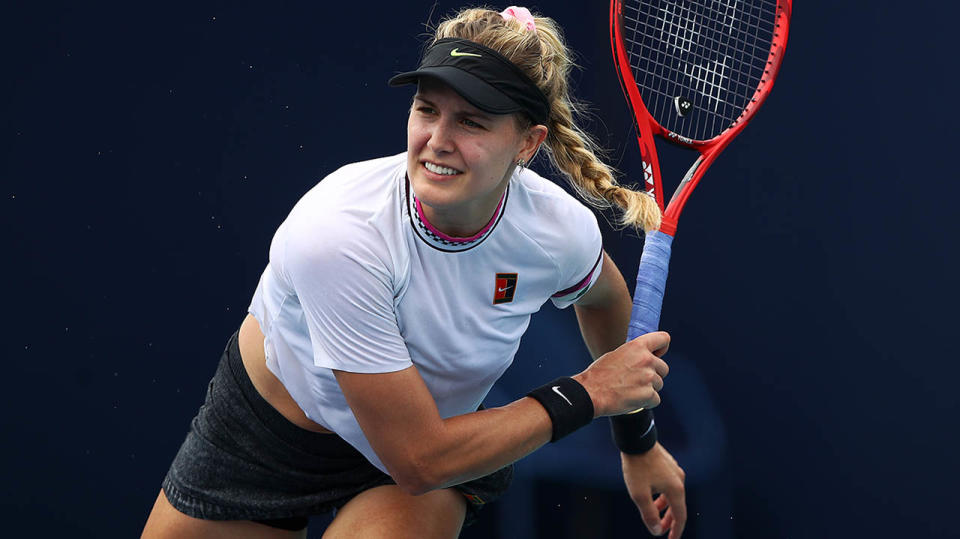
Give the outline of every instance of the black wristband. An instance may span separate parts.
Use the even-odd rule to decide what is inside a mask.
[[[641,454],[650,450],[657,441],[657,433],[653,414],[651,410],[644,409],[638,412],[611,417],[611,428],[615,444],[624,454]]]
[[[594,416],[594,409],[591,397],[584,387],[576,381],[568,377],[563,377],[529,392],[528,396],[538,401],[546,410],[552,422],[552,432],[551,443],[556,441],[591,422]]]

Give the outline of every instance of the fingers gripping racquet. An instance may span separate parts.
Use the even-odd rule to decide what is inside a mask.
[[[634,117],[643,165],[645,191],[654,197],[663,212],[660,230],[647,232],[636,284],[628,340],[658,329],[672,243],[680,213],[693,190],[716,157],[748,123],[769,94],[781,64],[787,39],[792,0],[612,0],[610,10],[611,45],[620,82]],[[666,206],[662,178],[654,137],[700,153],[678,184]]]

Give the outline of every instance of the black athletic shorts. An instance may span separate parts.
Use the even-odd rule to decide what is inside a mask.
[[[261,397],[248,377],[240,356],[236,332],[228,342],[202,405],[162,484],[165,495],[177,510],[192,517],[213,520],[253,520],[284,529],[298,530],[305,527],[309,516],[336,511],[357,494],[372,487],[394,483],[393,479],[369,463],[363,455],[337,435],[308,431],[290,422]],[[464,495],[468,503],[465,526],[473,522],[482,506],[501,496],[510,484],[514,468],[510,465],[489,475],[454,487]]]

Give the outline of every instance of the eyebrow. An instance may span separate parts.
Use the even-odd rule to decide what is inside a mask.
[[[492,116],[491,116],[477,108],[473,108],[469,109],[463,109],[455,111],[458,114],[462,116],[467,116],[479,118],[489,121],[493,120]],[[437,108],[436,104],[420,95],[417,94],[413,96],[415,101],[419,100],[425,104],[435,108]]]

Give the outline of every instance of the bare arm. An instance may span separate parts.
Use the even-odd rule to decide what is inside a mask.
[[[337,379],[364,433],[398,485],[412,493],[418,494],[481,477],[525,456],[550,440],[552,428],[550,419],[545,409],[532,398],[523,398],[502,407],[489,409],[445,419],[441,418],[432,397],[415,367],[385,374],[360,374],[335,371]]]

